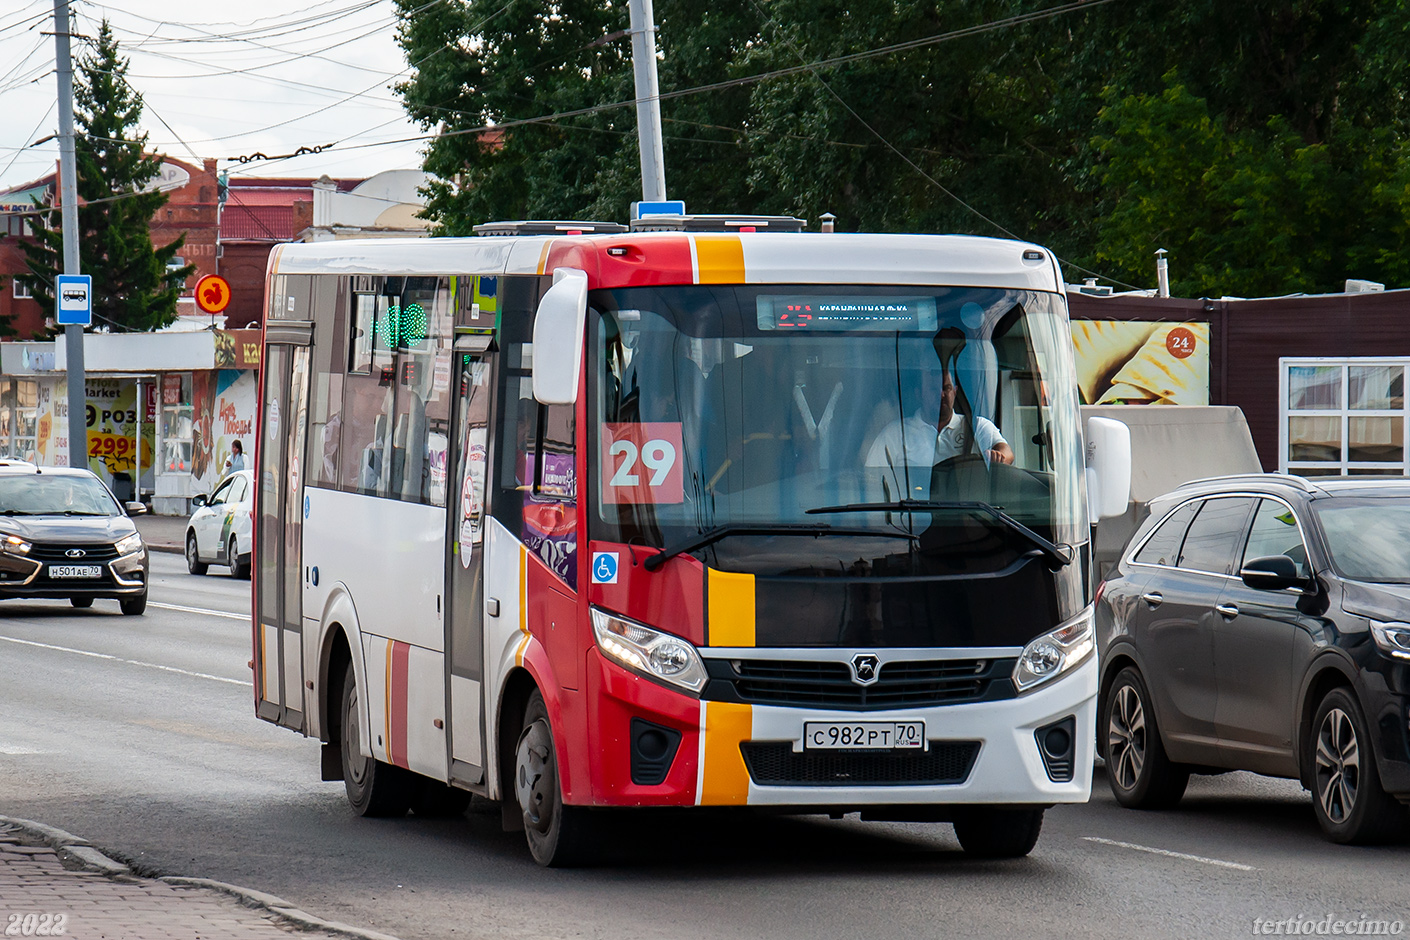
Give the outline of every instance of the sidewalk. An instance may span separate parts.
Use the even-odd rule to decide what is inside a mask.
[[[59,935],[77,940],[288,940],[291,936],[355,938],[359,940],[396,940],[387,936],[321,920],[296,909],[279,898],[201,879],[138,877],[79,838],[42,825],[0,816],[0,936]]]
[[[188,517],[145,514],[132,519],[144,541],[152,551],[183,553]]]

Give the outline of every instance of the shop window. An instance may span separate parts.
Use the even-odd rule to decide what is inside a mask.
[[[36,458],[36,436],[39,389],[37,381],[7,380],[0,384],[0,442],[0,452],[5,456],[34,462]]]
[[[1410,419],[1404,392],[1404,381],[1410,359],[1352,358],[1344,359],[1281,359],[1279,469],[1301,476],[1372,475],[1405,475],[1407,466],[1406,452],[1407,424]]]
[[[192,374],[188,373],[166,373],[161,378],[161,401],[162,459],[160,465],[161,471],[168,473],[190,473],[192,469],[193,435]]]

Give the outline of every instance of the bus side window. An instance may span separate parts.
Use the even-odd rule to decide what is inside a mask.
[[[353,295],[352,305],[351,327],[349,333],[348,373],[365,375],[372,371],[373,341],[379,296],[372,294],[358,293]]]
[[[524,497],[521,538],[551,569],[571,587],[576,589],[577,531],[576,486],[575,411],[573,405],[551,406],[537,405],[528,446],[527,463],[529,488]]]

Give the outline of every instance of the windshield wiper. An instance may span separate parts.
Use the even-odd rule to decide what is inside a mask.
[[[981,501],[937,501],[904,499],[890,502],[858,503],[807,509],[806,514],[812,514],[877,511],[928,512],[950,510],[968,512],[981,517],[988,517],[996,521],[1007,530],[1021,535],[1040,550],[1054,570],[1064,567],[1074,561],[1074,552],[1070,546],[1056,544],[1014,519],[997,506]]]
[[[853,535],[918,540],[918,536],[907,533],[885,532],[864,528],[838,528],[826,523],[809,524],[725,524],[667,546],[643,561],[648,571],[655,571],[671,558],[703,548],[725,537],[740,535],[778,535],[791,536]]]

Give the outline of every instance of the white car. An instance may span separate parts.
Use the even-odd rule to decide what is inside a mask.
[[[234,578],[249,579],[253,532],[254,484],[253,470],[241,470],[228,475],[210,495],[196,495],[193,500],[195,510],[189,520],[185,543],[185,554],[190,574],[205,575],[209,564],[226,565]]]

